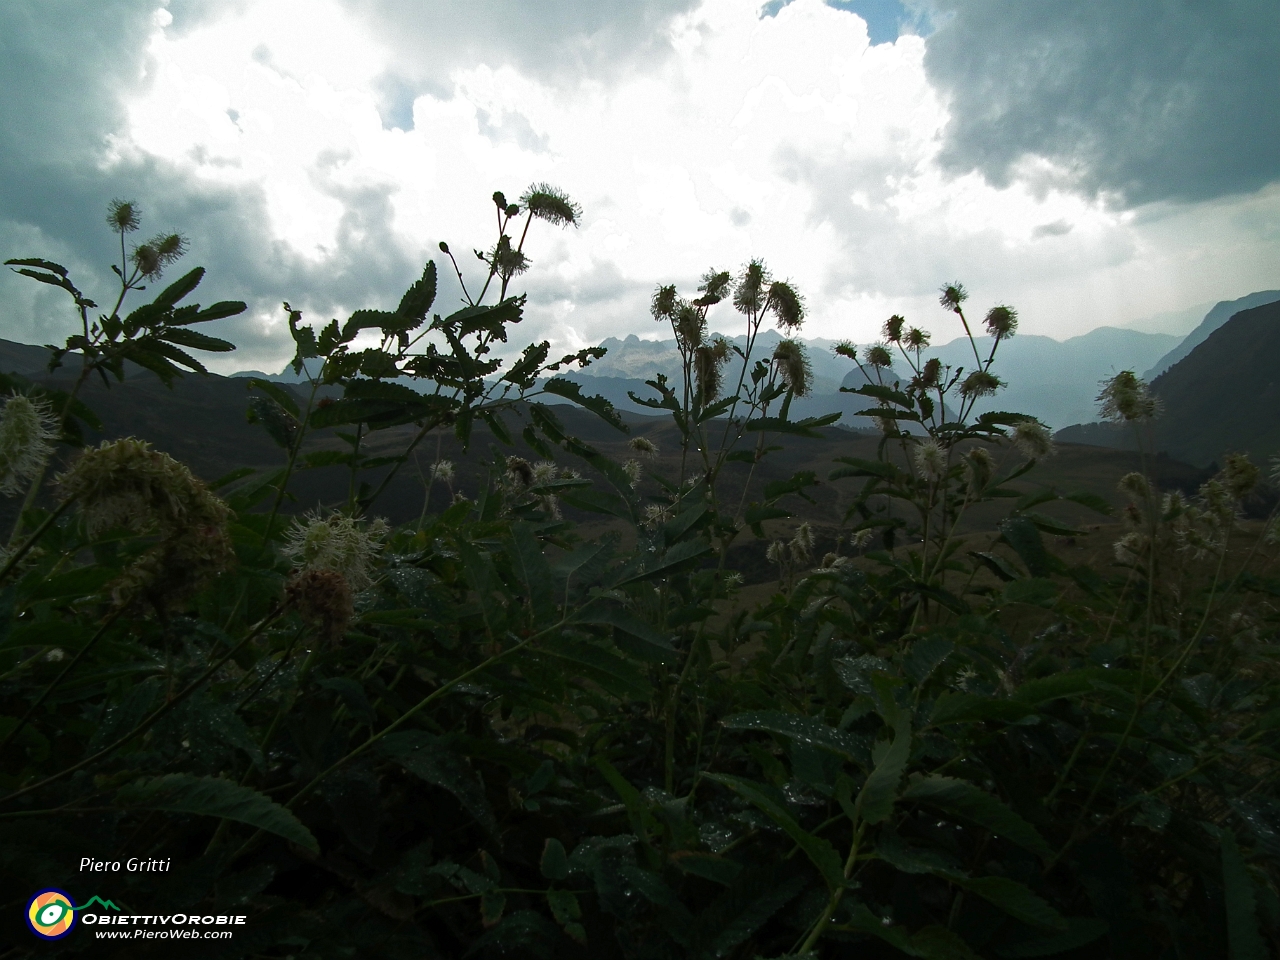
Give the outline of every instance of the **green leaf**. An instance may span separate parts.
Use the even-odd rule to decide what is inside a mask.
[[[767,431],[814,438],[821,438],[818,428],[832,425],[841,418],[841,413],[837,412],[817,417],[810,417],[795,421],[771,417],[765,417],[748,420],[744,425],[745,431]]]
[[[118,803],[127,807],[212,816],[240,822],[277,835],[315,853],[320,853],[318,843],[308,829],[287,809],[263,794],[225,779],[210,777],[198,777],[187,774],[169,774],[153,778],[140,780],[119,790],[116,798]]]
[[[540,862],[541,875],[548,879],[557,881],[566,879],[569,874],[569,868],[567,854],[561,841],[555,838],[546,838]]]
[[[532,611],[535,623],[539,623],[554,615],[556,606],[553,594],[553,577],[540,544],[528,523],[515,523],[511,531],[511,548],[509,555]]]
[[[803,493],[804,489],[818,484],[815,473],[811,471],[796,472],[790,479],[773,481],[766,484],[763,495],[766,502],[772,502],[789,493],[795,493],[812,502],[811,498]]]
[[[1022,560],[1033,577],[1045,577],[1061,569],[1061,561],[1049,554],[1045,547],[1038,527],[1032,520],[1025,517],[1008,517],[1000,522],[998,526],[1003,540],[1012,547]]]
[[[243,313],[247,310],[247,304],[242,301],[219,301],[191,315],[180,320],[176,317],[170,321],[170,325],[187,325],[195,323],[223,319]]]
[[[412,326],[404,329],[412,329],[424,322],[436,296],[437,284],[437,273],[434,261],[428,261],[425,266],[421,278],[413,283],[403,296],[395,312],[405,318],[414,321]]]
[[[1030,958],[1052,956],[1076,949],[1092,942],[1105,934],[1109,928],[1109,924],[1104,920],[1093,918],[1068,918],[1066,931],[1058,934],[1021,941],[998,948],[996,952],[1001,958]]]
[[[629,566],[624,572],[624,576],[614,584],[615,588],[663,576],[692,563],[712,551],[712,546],[708,541],[698,538],[679,542],[658,556],[651,559],[643,558],[637,563]],[[633,567],[639,567],[638,573]]]
[[[611,403],[603,397],[596,395],[584,395],[579,384],[561,377],[555,377],[544,382],[542,388],[544,392],[569,399],[595,414],[611,426],[623,433],[628,433],[629,429]]]
[[[649,811],[639,791],[602,756],[597,756],[594,761],[597,768],[605,779],[619,796],[627,810],[632,830],[643,839],[658,829],[657,822]]]
[[[164,289],[153,301],[156,306],[167,307],[174,305],[184,298],[196,288],[204,277],[205,271],[204,267],[197,267]]]
[[[804,830],[764,786],[734,776],[708,773],[704,777],[722,785],[743,797],[756,806],[780,827],[802,849],[822,875],[829,889],[834,891],[846,884],[841,862],[836,850],[827,840],[815,836]]]
[[[1058,588],[1054,581],[1040,577],[1019,579],[1006,583],[1001,591],[1005,602],[1044,607],[1052,607],[1058,598]]]
[[[251,391],[258,390],[268,395],[278,404],[296,418],[301,416],[296,399],[291,391],[273,382],[257,378],[252,378],[247,381],[247,389]]]
[[[1031,852],[1044,857],[1052,856],[1052,851],[1034,827],[998,799],[966,781],[943,776],[926,776],[912,779],[902,794],[902,799],[926,804],[980,825]]]
[[[858,748],[854,739],[815,718],[776,711],[752,711],[732,715],[722,720],[722,725],[731,730],[755,730],[773,733],[835,753],[851,761],[857,762]]]
[[[888,819],[898,796],[899,786],[910,755],[912,735],[909,719],[904,716],[899,719],[892,742],[873,768],[861,790],[854,805],[855,813],[868,823],[875,824]]]
[[[1052,906],[1021,883],[1005,877],[989,876],[979,878],[949,877],[952,883],[981,897],[1016,919],[1033,926],[1061,930],[1067,930],[1067,921]]]
[[[466,811],[490,834],[496,836],[498,827],[483,787],[464,759],[448,747],[442,739],[420,731],[406,731],[389,734],[379,742],[379,750],[419,778],[452,794]]]
[[[181,327],[166,329],[158,333],[160,339],[193,349],[203,350],[211,352],[230,352],[236,349],[236,345],[228,341],[206,335],[199,332]]]
[[[1230,829],[1222,828],[1220,834],[1224,895],[1230,960],[1267,960],[1269,952],[1260,934],[1257,916],[1254,888],[1235,838]]]
[[[670,636],[663,634],[618,606],[599,601],[587,605],[574,616],[575,621],[581,623],[613,626],[616,631],[621,631],[626,637],[614,637],[620,646],[630,654],[648,662],[673,663],[680,654],[672,645]]]

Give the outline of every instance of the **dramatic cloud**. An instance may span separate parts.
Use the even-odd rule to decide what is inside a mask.
[[[1197,201],[1253,191],[1280,179],[1280,71],[1275,63],[1280,44],[1280,5],[1271,0],[1056,0],[1053,4],[1004,0],[938,0],[940,29],[930,37],[925,64],[931,80],[947,93],[951,114],[942,161],[953,170],[978,170],[1000,186],[1028,176],[1027,157],[1051,160],[1052,169],[1040,171],[1044,181],[1074,186],[1091,193],[1110,193],[1118,203],[1133,205],[1162,200]]]
[[[975,2],[950,19],[921,0],[798,0],[755,7],[739,0],[664,0],[652,3],[411,3],[406,0],[141,0],[89,7],[25,1],[0,9],[1,75],[10,94],[0,107],[0,254],[50,256],[106,284],[113,249],[101,215],[113,195],[140,201],[148,230],[179,229],[191,235],[190,261],[210,268],[202,299],[241,297],[252,309],[221,331],[242,348],[216,369],[278,369],[291,352],[279,305],[286,298],[317,320],[392,303],[432,257],[445,280],[437,309],[450,309],[461,295],[436,245],[446,239],[468,269],[479,266],[468,251],[491,244],[494,188],[514,199],[529,183],[547,180],[568,190],[586,211],[578,230],[536,225],[530,238],[529,311],[520,335],[570,349],[631,332],[657,335],[645,305],[656,283],[676,282],[689,290],[710,265],[732,268],[757,255],[804,290],[812,310],[807,335],[872,339],[887,314],[904,311],[945,339],[957,332],[935,302],[939,282],[964,279],[978,303],[1012,302],[1022,310],[1023,330],[1060,336],[1275,286],[1280,189],[1193,203],[1158,203],[1127,211],[1085,185],[1087,151],[1070,159],[1030,146],[1011,153],[1005,166],[959,162],[969,91],[939,77],[937,46],[957,43],[982,5]],[[61,339],[70,316],[56,291],[0,275],[0,336],[32,341]]]

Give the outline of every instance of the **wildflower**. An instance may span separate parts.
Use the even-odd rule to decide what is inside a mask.
[[[970,683],[978,677],[977,671],[971,667],[965,667],[957,673],[955,680],[955,685],[962,691],[968,692]]]
[[[631,439],[628,444],[631,449],[644,458],[652,460],[656,458],[659,452],[658,447],[651,441],[644,437],[636,436]]]
[[[733,300],[735,308],[743,314],[757,314],[763,309],[765,297],[765,288],[770,280],[768,272],[762,261],[752,260],[747,264],[738,280]]]
[[[510,238],[504,234],[499,239],[489,255],[489,262],[498,276],[507,280],[528,271],[530,264],[528,257],[520,250],[512,246]]]
[[[451,460],[441,460],[432,465],[431,472],[431,477],[433,481],[438,481],[450,486],[453,482],[455,477],[455,467]]]
[[[340,513],[324,516],[314,513],[295,521],[287,534],[281,552],[304,571],[320,571],[340,574],[355,592],[365,589],[372,583],[372,565],[382,547],[381,542],[389,531],[384,521],[377,519],[362,529],[354,518]]]
[[[941,306],[953,312],[959,313],[963,302],[968,298],[968,293],[962,284],[958,282],[953,282],[943,286],[940,290],[939,302]]]
[[[1032,419],[1027,419],[1018,422],[1014,428],[1013,441],[1014,445],[1023,456],[1029,459],[1041,459],[1050,456],[1054,453],[1054,445],[1051,434],[1046,426],[1038,420]]]
[[[895,314],[886,321],[883,327],[883,335],[885,340],[889,343],[898,344],[902,339],[902,334],[903,328],[906,322],[903,316]]]
[[[877,344],[866,348],[864,355],[866,362],[872,366],[879,368],[890,367],[892,364],[892,357],[888,349],[884,345]]]
[[[657,288],[651,301],[650,311],[655,320],[660,322],[664,320],[670,321],[674,318],[677,301],[677,294],[675,285],[665,285]]]
[[[964,463],[970,496],[978,496],[986,487],[994,473],[995,465],[988,451],[981,447],[976,447],[965,454]]]
[[[65,659],[65,651],[59,647],[52,648],[45,654],[44,659],[48,662],[59,662]]]
[[[577,226],[582,213],[580,206],[571,200],[565,192],[545,182],[531,185],[519,201],[532,217],[544,220],[559,226],[570,225]]]
[[[1150,420],[1158,414],[1158,405],[1156,399],[1150,395],[1147,384],[1130,371],[1125,370],[1107,381],[1101,382],[1102,389],[1096,400],[1100,403],[1099,413],[1102,418],[1116,422]]]
[[[841,558],[836,552],[827,552],[823,557],[821,563],[822,568],[827,569],[834,567]]]
[[[961,385],[961,394],[969,398],[978,398],[993,395],[1002,384],[998,378],[988,372],[979,370],[971,373],[967,376]]]
[[[797,396],[806,396],[811,385],[812,375],[809,360],[803,347],[797,340],[783,339],[777,344],[772,358],[784,383]]]
[[[730,587],[734,587],[741,586],[744,581],[743,573],[736,571],[732,571],[722,575],[721,582]]]
[[[1016,310],[1003,304],[991,309],[987,314],[984,322],[988,333],[998,341],[1015,335],[1018,323]]]
[[[916,468],[920,475],[931,481],[936,481],[946,473],[947,467],[947,456],[935,440],[930,439],[918,445],[913,452],[914,459]]]
[[[113,231],[121,234],[136,231],[140,225],[140,212],[135,202],[115,199],[108,206],[107,222]]]
[[[557,477],[558,471],[558,466],[554,462],[548,461],[542,461],[532,467],[532,485],[539,485],[554,481]]]
[[[803,324],[805,310],[802,298],[789,283],[775,280],[769,287],[768,299],[773,308],[778,325],[784,332],[791,333]]]
[[[1237,511],[1237,502],[1227,484],[1215,477],[1202,485],[1199,492],[1209,513],[1219,526],[1229,526],[1234,523]]]
[[[0,493],[7,495],[15,494],[42,472],[58,437],[58,423],[48,404],[21,394],[13,394],[5,403],[0,415]]]
[[[773,540],[770,544],[766,551],[766,558],[770,563],[781,564],[785,558],[784,552],[785,546],[780,540]]]
[[[642,476],[642,467],[638,460],[631,459],[622,464],[622,469],[626,476],[632,489],[635,489],[640,483]]]
[[[815,539],[809,522],[803,522],[797,529],[791,543],[792,552],[799,558],[807,558],[812,555],[815,543]]]
[[[1233,497],[1238,500],[1244,499],[1257,485],[1261,477],[1261,470],[1250,461],[1246,454],[1230,454],[1225,457],[1225,466],[1222,472],[1224,482]]]
[[[331,643],[336,643],[343,635],[354,614],[354,604],[351,584],[341,572],[336,570],[304,569],[294,573],[287,582],[285,590],[285,606],[297,611],[303,621],[319,629],[321,635]]]

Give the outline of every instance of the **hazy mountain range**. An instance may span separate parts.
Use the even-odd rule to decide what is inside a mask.
[[[1260,466],[1280,452],[1280,300],[1234,313],[1177,362],[1150,383],[1162,406],[1160,416],[1148,427],[1142,427],[1143,445],[1194,464],[1204,465],[1232,452],[1248,452]],[[1056,434],[1060,441],[1135,449],[1138,437],[1133,428],[1104,422],[1075,425]]]

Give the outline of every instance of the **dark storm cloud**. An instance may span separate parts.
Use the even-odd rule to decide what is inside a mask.
[[[118,239],[105,226],[106,205],[113,198],[136,199],[144,216],[139,240],[155,232],[177,230],[190,238],[190,252],[168,275],[200,264],[209,270],[196,299],[246,299],[252,310],[242,317],[219,322],[217,333],[240,345],[236,360],[247,366],[276,364],[289,345],[262,323],[263,316],[279,317],[279,302],[286,299],[313,312],[308,319],[326,320],[335,310],[390,305],[423,268],[408,259],[392,232],[391,187],[345,187],[338,173],[345,158],[326,156],[315,165],[314,184],[344,207],[334,247],[320,263],[306,259],[270,236],[265,200],[256,188],[227,188],[193,180],[155,158],[129,158],[105,167],[101,162],[111,135],[124,128],[123,100],[146,84],[146,43],[157,4],[151,0],[112,0],[91,4],[37,0],[11,0],[0,7],[0,177],[0,258],[41,256],[58,259],[73,269],[73,278],[91,296],[104,301],[116,282],[107,265],[119,259]],[[0,337],[31,342],[59,341],[69,333],[73,318],[65,295],[6,272],[0,279]],[[175,18],[171,30],[184,31],[237,4],[176,2],[169,9]]]
[[[943,162],[958,171],[977,169],[998,186],[1008,182],[1018,161],[1027,154],[1044,155],[1067,169],[1071,186],[1087,193],[1114,192],[1130,205],[1162,200],[1199,201],[1257,189],[1280,178],[1280,4],[1273,0],[1061,0],[1051,3],[1004,0],[937,0],[939,30],[929,38],[925,64],[931,81],[950,95],[952,119],[946,133]]]
[[[414,94],[448,91],[448,76],[455,69],[483,64],[496,68],[507,64],[543,81],[578,83],[585,76],[601,82],[622,75],[638,65],[657,63],[670,53],[665,30],[673,17],[697,6],[699,0],[598,0],[588,3],[581,0],[470,0],[466,5],[447,0],[342,0],[343,6],[360,16],[367,26],[393,53],[395,64],[383,82],[383,125],[407,128]]]

